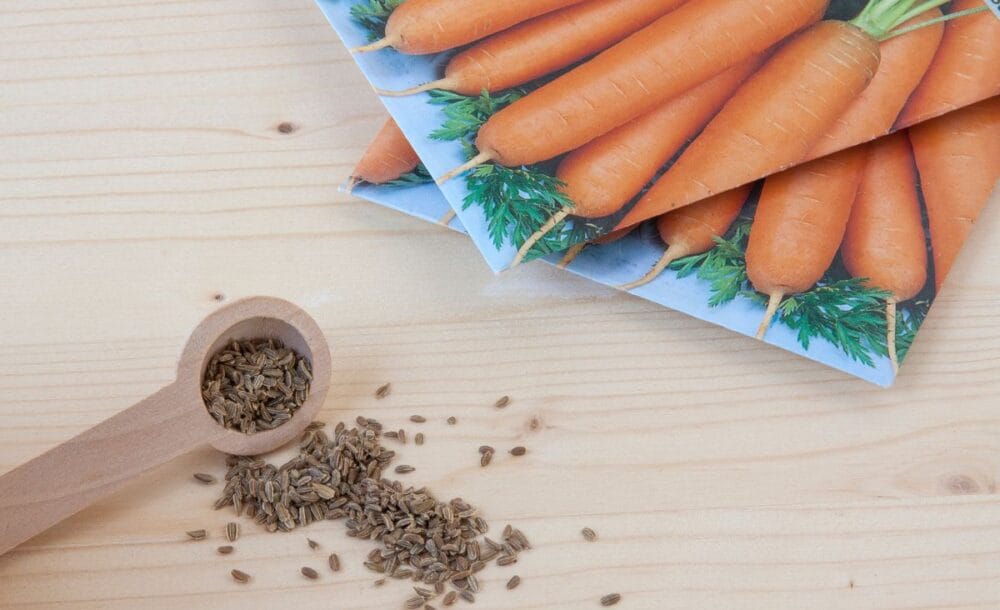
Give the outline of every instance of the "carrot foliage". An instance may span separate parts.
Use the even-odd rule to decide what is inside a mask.
[[[421,162],[414,170],[403,175],[398,178],[387,183],[383,186],[395,188],[413,186],[433,182],[433,177]]]
[[[350,13],[353,20],[359,25],[367,30],[369,39],[373,41],[384,37],[386,25],[389,17],[396,8],[406,0],[366,0],[351,6]]]
[[[463,202],[465,210],[474,205],[480,207],[487,221],[490,238],[496,248],[500,250],[508,241],[517,249],[555,214],[572,203],[561,191],[562,184],[545,165],[510,168],[488,163],[471,171],[465,177],[468,193]],[[430,92],[431,103],[440,106],[445,119],[440,127],[429,136],[440,141],[459,141],[468,157],[474,156],[476,152],[473,142],[481,126],[496,112],[526,95],[532,87],[521,87],[494,94],[484,91],[478,96],[472,97],[440,90]],[[591,239],[599,233],[598,227],[581,221],[565,221],[560,223],[532,248],[525,260],[530,260],[566,249],[574,244]]]
[[[835,265],[817,285],[807,292],[787,297],[777,313],[781,322],[796,332],[798,342],[807,350],[817,337],[835,345],[849,357],[868,366],[874,366],[875,357],[887,357],[885,307],[889,293],[865,286],[864,279],[849,278],[839,265]],[[739,297],[750,299],[764,307],[768,299],[752,289],[747,276],[745,253],[752,222],[752,210],[747,210],[734,224],[725,237],[716,239],[717,246],[708,252],[678,260],[671,267],[680,278],[694,276],[707,283],[711,294],[709,305],[715,307],[729,303]],[[897,349],[900,359],[904,358],[927,312],[929,301],[916,301],[900,306],[897,315]]]

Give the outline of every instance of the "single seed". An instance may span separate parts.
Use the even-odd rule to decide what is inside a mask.
[[[318,578],[319,576],[318,572],[314,569],[307,566],[303,566],[300,570],[303,576],[309,579],[314,580]]]
[[[307,538],[307,543],[310,548],[310,549],[315,550],[319,549],[321,545],[317,542],[311,539]]]
[[[495,408],[501,409],[507,407],[511,402],[510,396],[505,395],[498,399],[494,404]]]
[[[600,601],[601,605],[606,607],[611,606],[618,604],[621,600],[621,594],[614,593],[603,596]]]
[[[420,596],[415,596],[410,598],[406,602],[405,607],[409,610],[415,610],[422,607],[424,604],[424,598]]]
[[[415,467],[408,465],[400,465],[395,468],[395,472],[398,474],[407,474],[415,471]]]
[[[235,569],[231,571],[231,575],[234,580],[242,584],[250,581],[251,577],[250,575],[240,570]]]
[[[406,444],[406,437],[405,430],[401,429],[397,432],[397,435],[398,439],[401,443]]]
[[[475,603],[475,597],[473,593],[467,590],[462,590],[459,596],[464,600],[469,603]]]
[[[457,418],[453,416],[451,416],[447,418],[447,424],[451,425],[455,425],[457,422]]]
[[[508,590],[512,590],[516,588],[520,584],[521,580],[519,576],[515,575],[507,582],[506,587]]]
[[[207,532],[203,529],[189,531],[187,531],[186,534],[191,540],[204,540],[207,536]]]
[[[513,555],[507,555],[500,557],[497,561],[497,565],[502,567],[512,565],[517,562],[517,557]]]
[[[436,610],[436,609],[433,605],[429,604],[425,604],[424,606],[424,610]]]
[[[418,423],[422,423],[426,422],[426,418],[420,415],[413,415],[409,418],[411,422]]]
[[[216,482],[216,478],[210,474],[202,473],[196,473],[192,476],[198,481],[205,484],[213,484]]]
[[[584,538],[589,542],[595,542],[598,538],[597,533],[592,529],[586,526],[581,532]]]
[[[423,433],[417,433],[414,440],[416,445],[423,445],[425,440],[425,437]]]
[[[226,537],[229,542],[234,542],[238,539],[239,535],[239,525],[234,522],[229,522],[226,526]]]
[[[219,554],[226,555],[230,554],[234,551],[234,547],[229,545],[226,545],[217,547],[217,551]]]
[[[526,454],[526,448],[522,446],[518,446],[510,449],[510,454],[516,457],[523,456]]]
[[[487,452],[482,454],[480,462],[481,467],[485,467],[489,465],[491,461],[493,456],[493,452]]]
[[[340,562],[338,555],[334,553],[330,555],[328,560],[329,566],[332,571],[336,572],[340,571],[341,567]]]
[[[391,383],[387,383],[377,388],[374,395],[376,399],[382,399],[388,396],[391,390]]]
[[[456,591],[451,591],[446,594],[442,600],[442,605],[447,606],[452,606],[457,600],[460,594]]]
[[[488,453],[492,453],[495,451],[493,447],[487,445],[483,445],[479,447],[479,453],[483,454]]]

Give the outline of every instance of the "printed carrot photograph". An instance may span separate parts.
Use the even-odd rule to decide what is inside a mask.
[[[708,199],[789,168],[837,152],[1000,94],[1000,21],[978,0],[581,0],[444,2],[440,0],[317,0],[443,192],[492,269],[499,271],[583,245],[610,233]]]
[[[827,156],[724,193],[544,257],[543,261],[600,283],[756,337],[884,386],[893,383],[936,296],[941,292],[956,257],[1000,179],[1000,99],[996,97],[875,141]],[[440,191],[423,190],[420,197],[411,197],[397,188],[361,186],[362,197],[431,220],[451,207]]]

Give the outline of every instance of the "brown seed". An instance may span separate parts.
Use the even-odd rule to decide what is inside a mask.
[[[510,396],[505,395],[500,398],[495,402],[494,407],[500,409],[507,407],[511,402]]]
[[[314,580],[319,578],[318,572],[314,569],[307,566],[303,566],[300,570],[303,576],[309,579]]]
[[[581,532],[584,538],[589,542],[595,542],[598,538],[597,533],[592,529],[586,526]]]
[[[497,565],[502,567],[512,565],[517,563],[518,558],[514,555],[506,555],[501,557],[496,561]]]
[[[475,597],[473,593],[467,590],[462,590],[459,596],[464,600],[469,603],[475,603]]]
[[[388,396],[391,390],[391,383],[387,383],[377,388],[374,395],[376,399],[382,399]]]
[[[426,422],[426,418],[422,416],[418,415],[413,415],[409,418],[411,422],[418,423],[422,423]]]
[[[226,537],[229,542],[234,542],[238,539],[239,535],[239,525],[234,522],[229,522],[226,526]]]
[[[204,540],[207,536],[207,532],[203,529],[197,530],[187,531],[186,534],[191,540]]]
[[[332,571],[336,572],[340,571],[341,567],[340,562],[338,555],[334,553],[329,556],[328,560],[329,566]]]
[[[526,448],[522,446],[518,446],[511,449],[510,452],[511,455],[517,457],[524,456],[526,453]]]
[[[386,582],[386,578],[382,578],[375,580],[373,584],[375,587],[379,587],[383,586]]]
[[[493,456],[493,452],[487,452],[482,454],[480,462],[481,467],[485,467],[489,465],[491,461]]]
[[[425,602],[424,598],[420,596],[413,596],[406,601],[405,606],[408,610],[415,610],[422,607]]]
[[[415,467],[408,465],[400,465],[395,468],[395,472],[398,474],[407,474],[415,471]]]
[[[460,594],[456,591],[451,591],[446,594],[442,600],[442,605],[447,606],[452,606],[457,600]]]
[[[234,580],[242,584],[249,582],[251,579],[251,575],[239,570],[235,569],[231,571],[231,575]]]
[[[621,594],[614,593],[603,596],[600,601],[601,605],[606,607],[611,606],[618,604],[621,600]]]
[[[433,605],[429,604],[425,604],[424,606],[424,610],[436,610],[436,609]]]
[[[488,453],[494,453],[495,451],[496,450],[492,447],[487,445],[483,445],[479,447],[479,453],[483,454]]]
[[[234,546],[227,545],[223,546],[219,546],[216,551],[220,554],[225,555],[231,554],[234,550]]]
[[[207,484],[213,484],[216,482],[216,478],[210,474],[202,473],[194,473],[193,478],[202,483]]]
[[[507,582],[506,587],[508,590],[512,590],[516,588],[520,584],[521,580],[519,576],[515,575]]]
[[[447,418],[447,424],[451,425],[455,425],[457,422],[457,418],[453,416],[451,416]]]
[[[425,437],[423,433],[417,433],[414,440],[416,445],[423,445],[425,440]]]
[[[397,435],[398,439],[401,443],[406,444],[406,435],[405,430],[401,429],[397,432]]]

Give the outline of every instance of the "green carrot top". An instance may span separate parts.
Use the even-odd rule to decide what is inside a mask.
[[[946,4],[950,0],[871,0],[858,16],[849,22],[879,40],[882,41],[911,32],[917,29],[941,22],[950,20],[987,10],[986,6],[952,13],[903,28],[899,26],[926,12]]]

